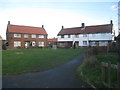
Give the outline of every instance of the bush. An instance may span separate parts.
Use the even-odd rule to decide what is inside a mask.
[[[2,47],[3,50],[6,50],[7,49],[5,44],[3,44]]]
[[[97,59],[93,56],[90,56],[86,58],[85,59],[85,64],[86,66],[90,66],[94,67],[99,64],[98,63]]]

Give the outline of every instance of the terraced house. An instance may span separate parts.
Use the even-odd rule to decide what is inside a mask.
[[[27,48],[42,47],[46,47],[47,45],[47,35],[48,35],[44,28],[43,24],[42,27],[36,27],[28,26],[18,25],[14,25],[10,24],[10,21],[8,21],[8,23],[6,33],[6,38],[8,42],[8,47],[9,49],[16,48]]]
[[[113,24],[111,19],[110,24],[96,25],[90,26],[86,26],[84,25],[86,24],[82,23],[81,27],[65,28],[62,26],[62,28],[58,34],[58,47],[72,47],[74,46],[79,47],[94,46],[107,46],[110,42],[111,44],[113,36],[112,33]]]

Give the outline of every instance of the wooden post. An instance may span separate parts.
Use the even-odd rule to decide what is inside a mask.
[[[117,67],[117,82],[118,86],[117,84],[118,90],[120,90],[120,63],[118,61],[117,65],[118,69]]]
[[[108,75],[107,77],[108,74],[107,67],[104,67],[104,72],[105,78],[105,82],[106,84],[108,80],[107,79]]]
[[[102,71],[101,75],[102,73],[101,78],[104,83],[105,81],[105,68],[106,67],[102,66],[103,63],[101,63],[101,72]]]
[[[111,69],[110,71],[111,67],[111,63],[109,61],[108,63],[108,86],[110,89],[111,85],[111,79],[110,77],[111,73]]]

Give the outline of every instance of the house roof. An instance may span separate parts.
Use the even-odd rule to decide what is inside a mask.
[[[29,26],[15,25],[8,25],[8,29],[7,27],[8,32],[19,33],[24,33],[37,34],[47,34],[47,33],[44,28],[40,27],[35,27]]]
[[[49,42],[57,42],[59,40],[55,39],[48,39]]]
[[[108,32],[112,32],[112,24],[104,24],[106,25],[101,25],[89,26],[85,26],[84,30],[82,27],[66,28],[62,29],[58,34],[59,35],[72,34],[81,34],[94,33],[101,33]],[[83,29],[83,30],[82,31],[82,29]]]

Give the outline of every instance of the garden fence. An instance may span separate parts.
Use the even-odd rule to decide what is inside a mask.
[[[118,88],[120,90],[120,63],[117,63],[117,65],[115,64],[111,64],[110,62],[106,63],[105,62],[101,62],[102,78],[102,80],[104,84],[110,88],[112,88],[111,85],[111,68],[118,70],[117,71],[117,76],[116,74],[117,79],[117,83],[116,88]]]

